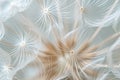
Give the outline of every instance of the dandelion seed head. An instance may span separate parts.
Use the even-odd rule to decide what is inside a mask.
[[[109,73],[103,77],[96,76],[99,73],[98,69],[96,73],[96,68],[102,70],[99,68],[114,68],[109,71],[114,71],[113,74],[119,74],[120,72],[115,69],[119,67],[119,65],[113,65],[114,55],[109,56],[109,55],[114,53],[114,49],[117,47],[119,42],[116,42],[112,47],[108,52],[109,53],[106,57],[107,48],[111,47],[106,45],[107,43],[111,45],[111,40],[115,39],[114,36],[110,37],[104,40],[101,35],[101,28],[96,29],[96,27],[92,32],[92,27],[111,25],[111,21],[115,18],[117,11],[120,12],[117,8],[119,3],[119,0],[114,1],[110,0],[73,0],[60,0],[62,1],[56,0],[34,0],[32,5],[28,9],[28,10],[19,14],[12,18],[2,24],[0,23],[0,40],[1,38],[0,45],[1,49],[6,50],[6,53],[11,54],[4,57],[4,53],[0,49],[0,80],[9,80],[9,75],[11,80],[48,80],[85,80],[92,80],[97,77],[101,78],[95,80],[105,80]],[[23,11],[32,0],[19,0],[17,1],[13,1],[7,6],[5,5],[7,9],[0,10],[4,14],[2,18],[6,18],[12,16],[18,12]],[[12,72],[14,76],[14,68],[8,65],[10,64],[19,70],[15,74],[15,79],[11,77]],[[0,4],[1,5],[4,2],[4,0],[2,0]],[[104,58],[106,58],[108,57],[107,63]],[[14,25],[14,20],[18,21]],[[35,10],[38,9],[38,11],[34,13]],[[45,33],[49,30],[49,34]],[[98,38],[96,37],[100,37],[100,41]],[[119,56],[115,56],[116,59]],[[43,65],[37,65],[41,63]],[[104,72],[103,73],[100,72],[104,76]],[[92,76],[92,79],[88,78]],[[104,34],[103,32],[103,37],[105,37]],[[18,17],[20,15],[23,17]],[[10,25],[8,24],[10,20]],[[47,30],[46,32],[43,30]],[[32,62],[32,64],[28,64]],[[112,67],[108,67],[112,65]],[[1,12],[0,14],[1,19]],[[10,57],[10,59],[7,58]],[[36,59],[36,61],[33,60]],[[6,34],[5,32],[6,29]]]

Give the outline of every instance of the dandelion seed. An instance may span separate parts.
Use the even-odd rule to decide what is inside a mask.
[[[106,41],[108,42],[115,38],[115,37],[119,37],[120,35],[120,34],[116,34],[112,36],[111,37],[104,40],[98,44],[95,45],[97,46],[91,46],[91,43],[94,39],[97,35],[98,33],[95,35],[93,34],[94,38],[92,36],[89,40],[82,43],[81,46],[75,47],[77,43],[77,40],[75,36],[79,35],[78,34],[72,33],[73,34],[69,35],[68,39],[66,38],[61,40],[61,37],[59,40],[58,38],[55,44],[54,44],[48,41],[45,41],[43,42],[46,48],[46,51],[42,51],[41,49],[41,52],[46,56],[42,56],[41,54],[40,58],[43,62],[43,64],[47,67],[48,63],[49,65],[47,69],[49,70],[49,68],[54,70],[51,70],[54,72],[55,70],[56,75],[55,76],[49,75],[49,78],[54,79],[52,78],[57,78],[58,74],[60,76],[62,74],[66,72],[70,72],[73,78],[77,80],[85,78],[85,79],[89,79],[88,78],[89,75],[94,76],[94,74],[96,74],[94,70],[93,72],[91,67],[91,69],[83,68],[86,66],[92,63],[92,59],[94,59],[99,54],[99,50],[97,53],[97,49],[98,49],[103,46],[103,45]],[[96,32],[93,32],[96,33],[97,31],[96,29]],[[70,38],[70,42],[69,40]]]
[[[120,35],[119,29],[118,23],[119,21],[119,12],[120,12],[119,8],[120,0],[114,0],[116,1],[110,0],[22,0],[4,1],[2,0],[0,4],[0,44],[0,80],[101,80],[120,79],[119,62]],[[114,21],[112,25],[112,21]],[[113,27],[115,30],[114,32]]]
[[[88,0],[81,0],[83,1],[76,0],[76,4],[78,5],[78,10],[80,8],[80,13],[79,15],[78,13],[78,16],[81,15],[81,14],[82,13],[84,12],[83,8],[81,8],[79,7],[81,6],[85,8],[85,12],[84,14],[82,14],[82,15],[83,17],[85,19],[82,19],[85,23],[94,27],[100,26],[100,24],[105,24],[106,26],[112,22],[114,18],[116,18],[118,14],[116,13],[119,12],[118,8],[117,7],[119,4],[118,5],[119,1],[119,0],[116,1],[108,0],[107,1],[101,0],[102,1],[98,0],[96,1],[92,0],[86,1]],[[103,27],[102,25],[101,27]]]

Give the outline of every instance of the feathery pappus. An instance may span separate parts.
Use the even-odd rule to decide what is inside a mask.
[[[119,59],[120,55],[120,28],[119,24],[120,20],[120,0],[11,0],[13,1],[7,0],[1,0],[0,3],[0,61],[0,80],[120,80],[120,61]]]

